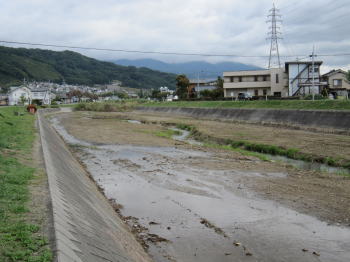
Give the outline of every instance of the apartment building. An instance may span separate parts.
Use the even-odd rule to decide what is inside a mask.
[[[223,75],[224,79],[224,97],[238,97],[238,93],[248,93],[253,96],[285,96],[288,94],[288,90],[287,81],[285,77],[284,69],[268,69],[266,70],[238,71],[226,72],[225,71]]]
[[[292,62],[286,62],[284,68],[274,68],[262,70],[246,71],[240,71],[224,72],[224,93],[225,97],[238,97],[239,93],[248,93],[253,96],[269,96],[284,97],[302,95],[300,96],[311,94],[319,94],[322,86],[326,84],[321,81],[320,72],[321,60],[313,63],[308,61],[294,61]]]
[[[285,62],[285,72],[288,77],[289,96],[305,96],[315,94],[320,94],[322,87],[327,85],[327,83],[321,81],[320,68],[322,64],[322,61],[317,61],[313,62],[309,61],[295,61],[291,62]]]

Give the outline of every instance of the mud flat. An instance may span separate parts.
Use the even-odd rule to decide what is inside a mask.
[[[97,118],[95,113],[72,113],[58,116],[53,120],[53,124],[64,139],[69,143],[109,199],[113,199],[118,204],[116,209],[128,224],[135,228],[134,232],[155,261],[345,261],[350,257],[350,231],[346,223],[349,212],[349,192],[346,187],[337,188],[338,184],[348,184],[348,179],[339,176],[321,175],[294,169],[280,163],[266,162],[256,158],[222,150],[217,150],[157,136],[165,127],[157,124],[141,124],[126,121],[122,118]],[[329,185],[328,192],[319,192],[313,197],[307,194],[301,184],[307,180],[306,186],[323,182]],[[319,194],[328,195],[331,201],[327,202],[317,201]],[[336,209],[328,207],[334,197],[339,203]],[[307,191],[323,188],[319,185]],[[339,219],[342,225],[336,224]]]

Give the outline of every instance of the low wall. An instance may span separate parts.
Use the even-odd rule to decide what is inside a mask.
[[[43,115],[42,110],[38,116],[38,120],[45,164],[49,185],[50,195],[52,203],[56,251],[55,251],[56,261],[63,262],[79,261],[83,262],[90,261],[98,262],[115,261],[122,261],[149,262],[151,260],[123,222],[118,216],[109,204],[107,200],[97,188],[86,172],[70,152],[64,142],[50,125]]]
[[[267,109],[251,109],[229,108],[225,109],[211,108],[190,108],[168,107],[137,107],[137,110],[148,112],[155,112],[188,116],[197,118],[229,120],[236,121],[244,121],[256,123],[262,123],[281,124],[295,126],[299,126],[321,128],[350,131],[350,111],[335,111],[313,110],[289,110]]]

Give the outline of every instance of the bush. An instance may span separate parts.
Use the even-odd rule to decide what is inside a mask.
[[[322,100],[326,99],[325,97],[320,94],[315,94],[314,96],[314,100]],[[308,95],[303,99],[308,100],[312,100],[313,96],[312,95]]]
[[[122,102],[116,101],[118,102],[106,102],[100,103],[102,102],[85,103],[81,103],[77,104],[74,108],[74,110],[79,111],[87,111],[108,112],[121,112],[125,111],[132,110],[136,102],[132,101],[127,102],[121,101]]]

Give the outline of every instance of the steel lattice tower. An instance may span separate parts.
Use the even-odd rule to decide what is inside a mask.
[[[268,34],[269,36],[268,40],[271,40],[270,49],[269,64],[268,68],[273,68],[277,67],[280,68],[281,66],[279,51],[278,42],[279,39],[282,39],[280,30],[280,26],[277,25],[282,22],[281,18],[280,20],[281,16],[279,13],[279,9],[275,8],[275,6],[273,3],[273,8],[269,10],[268,21],[266,22],[271,24],[269,28],[271,30]]]

